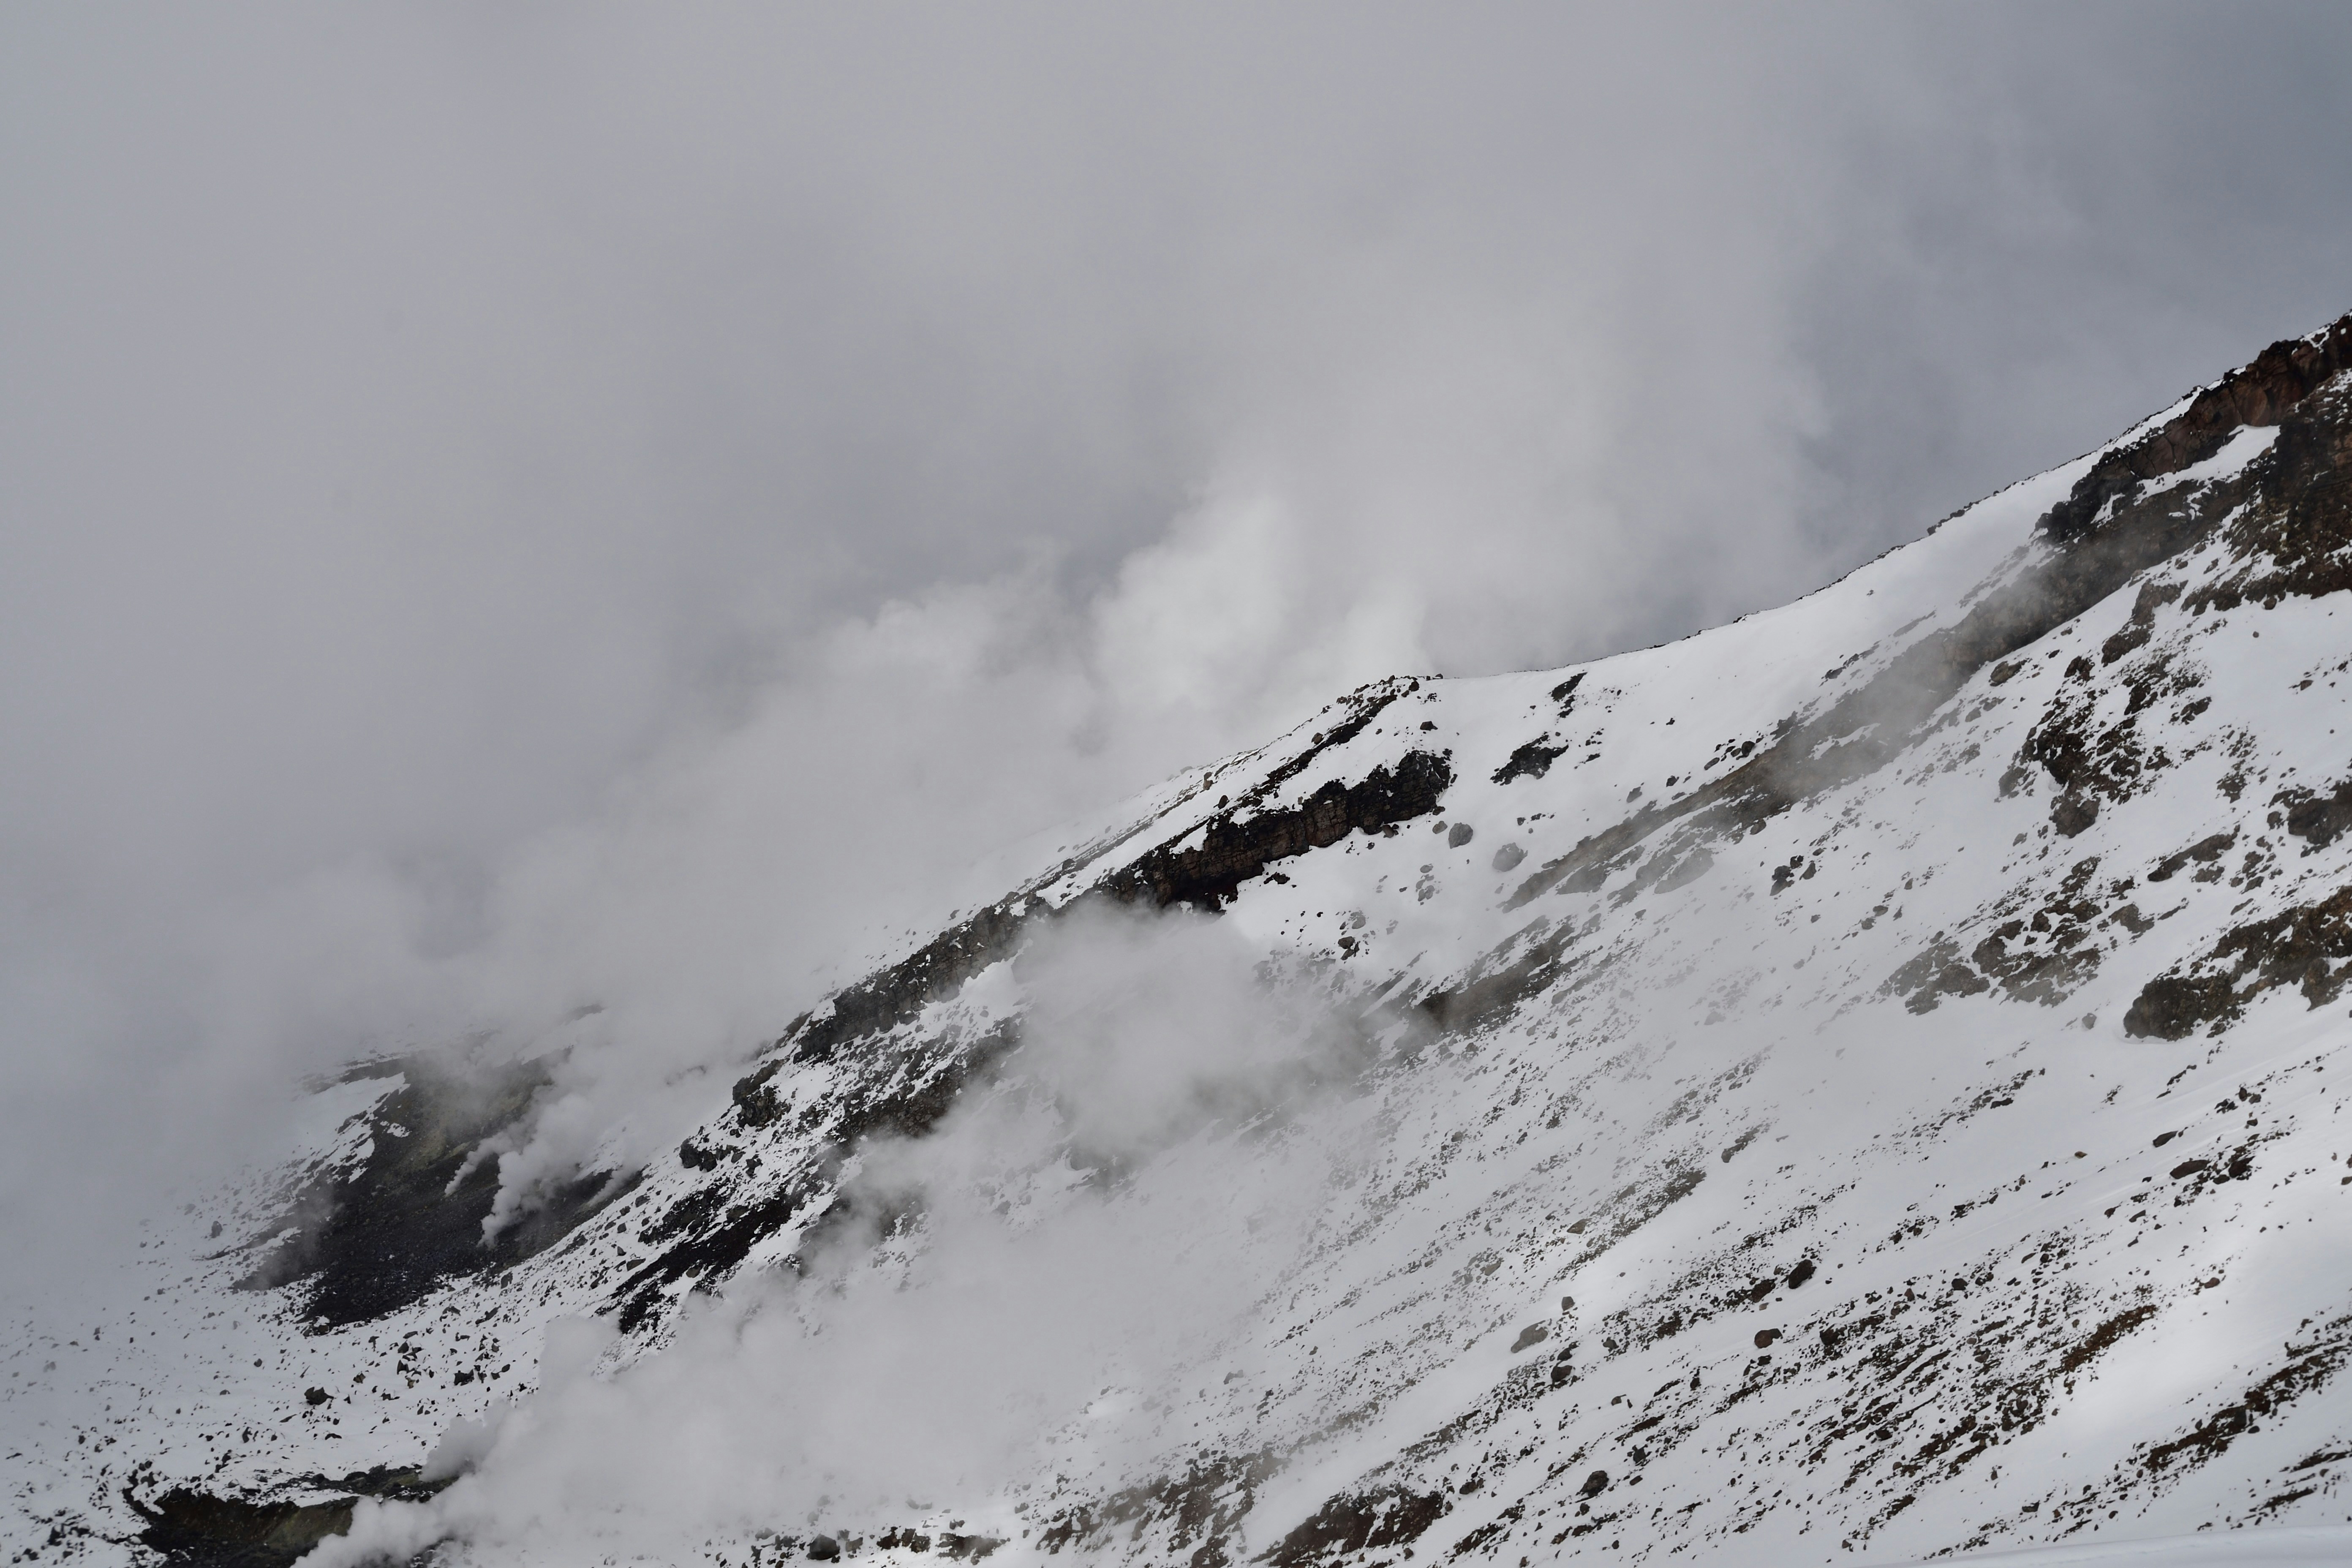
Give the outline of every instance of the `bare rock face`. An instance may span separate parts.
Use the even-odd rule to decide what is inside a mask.
[[[1198,847],[1157,849],[1106,885],[1111,893],[1123,898],[1148,896],[1160,906],[1181,902],[1213,910],[1231,900],[1243,882],[1258,876],[1276,862],[1336,844],[1354,831],[1379,832],[1433,811],[1454,777],[1444,757],[1412,750],[1391,767],[1383,763],[1353,786],[1328,780],[1296,807],[1263,811],[1241,820],[1223,816],[1207,824]],[[1454,847],[1469,841],[1470,828],[1457,823],[1448,839]]]

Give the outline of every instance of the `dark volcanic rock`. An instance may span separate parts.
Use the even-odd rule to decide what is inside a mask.
[[[1494,784],[1502,784],[1522,776],[1540,778],[1546,775],[1551,764],[1569,749],[1565,743],[1550,743],[1549,737],[1541,737],[1518,746],[1492,776]]]
[[[1214,1454],[1193,1458],[1181,1477],[1171,1476],[1125,1489],[1100,1501],[1065,1510],[1037,1533],[1038,1546],[1055,1554],[1076,1543],[1084,1553],[1093,1554],[1118,1531],[1131,1543],[1156,1523],[1169,1526],[1168,1544],[1198,1568],[1223,1568],[1231,1562],[1225,1549],[1234,1526],[1255,1508],[1257,1489],[1281,1468],[1268,1450],[1244,1455]]]
[[[1454,778],[1450,763],[1442,756],[1416,750],[1401,757],[1393,772],[1383,765],[1353,787],[1329,780],[1297,807],[1265,812],[1243,821],[1223,816],[1209,824],[1197,848],[1155,850],[1104,884],[1105,890],[1120,898],[1148,898],[1161,907],[1181,902],[1209,910],[1220,909],[1243,881],[1260,874],[1273,862],[1339,842],[1353,830],[1374,831],[1433,812]]]
[[[237,1288],[260,1290],[305,1282],[302,1312],[316,1324],[336,1326],[372,1320],[415,1301],[452,1276],[505,1268],[542,1250],[634,1184],[608,1172],[591,1173],[556,1190],[542,1207],[486,1244],[482,1228],[499,1189],[496,1159],[468,1160],[483,1142],[519,1123],[550,1079],[541,1062],[512,1064],[473,1073],[455,1071],[424,1056],[371,1063],[349,1076],[354,1079],[404,1074],[408,1081],[370,1113],[373,1145],[363,1165],[349,1177],[315,1181],[300,1194],[289,1213],[265,1228],[265,1236],[293,1226],[296,1232],[264,1257]]]
[[[2168,856],[2148,873],[2148,881],[2158,882],[2169,879],[2192,860],[2209,866],[2236,844],[2238,835],[2233,831],[2210,836],[2190,847]]]
[[[139,1542],[158,1553],[171,1568],[287,1568],[328,1537],[347,1533],[357,1500],[350,1496],[311,1505],[255,1503],[214,1496],[184,1488],[168,1491],[150,1504],[142,1504],[127,1487],[121,1496],[146,1524]]]
[[[1528,879],[1511,897],[1514,908],[1620,858],[1629,848],[1675,823],[1705,835],[1742,833],[1830,787],[1869,774],[1903,752],[1920,725],[1978,669],[2014,652],[2083,613],[2141,573],[2210,536],[2221,518],[2231,516],[2226,542],[2249,563],[2231,586],[2194,592],[2180,601],[2192,610],[2352,586],[2352,391],[2315,392],[2352,363],[2352,315],[2310,339],[2283,342],[2201,395],[2182,414],[2128,447],[2102,458],[2039,526],[2056,552],[1979,601],[1958,624],[1923,637],[1817,719],[1792,725],[1741,767],[1685,797],[1590,837]],[[2063,787],[2081,777],[2114,798],[2127,792],[2139,766],[2128,734],[2101,736],[2096,746],[2066,727],[2042,727],[2031,745]],[[2242,424],[2281,427],[2273,449],[2194,505],[2168,489],[2143,499],[2140,486],[2211,457]],[[2135,605],[2134,627],[2146,627],[2167,595],[2158,590]],[[2095,808],[2085,796],[2065,813],[2069,823],[2083,823]],[[2086,679],[2094,667],[2086,657],[2069,668]],[[2256,492],[2264,504],[2232,509]],[[2138,645],[2135,631],[2116,656]]]
[[[2076,484],[2066,500],[2052,510],[2040,525],[2053,538],[2068,542],[2092,530],[2104,509],[2130,496],[2144,481],[2174,473],[2212,456],[2240,426],[2272,426],[2334,374],[2352,365],[2352,313],[2309,338],[2275,342],[2252,363],[2198,395],[2180,415],[2130,445],[2103,458]]]
[[[1391,1489],[1362,1494],[1345,1494],[1328,1500],[1320,1510],[1256,1560],[1281,1568],[1296,1568],[1360,1551],[1407,1545],[1420,1538],[1451,1506],[1442,1492],[1420,1493],[1402,1489]]]
[[[2337,784],[2329,795],[2316,795],[2306,790],[2286,791],[2274,797],[2273,804],[2285,806],[2284,824],[2287,832],[2306,841],[2313,850],[2326,847],[2352,826],[2352,778]]]
[[[2127,1036],[2178,1041],[2200,1025],[2233,1015],[2236,1009],[2235,991],[2226,974],[2194,977],[2160,977],[2147,984],[2127,1011],[2123,1024]]]
[[[2352,888],[2347,888],[2316,903],[2292,909],[2270,919],[2231,928],[2200,963],[2148,982],[2126,1015],[2124,1027],[2133,1037],[2178,1040],[2205,1023],[2223,1028],[2237,1019],[2253,995],[2289,984],[2298,987],[2313,1008],[2335,1001],[2352,974],[2352,965],[2335,966],[2352,956]]]
[[[2248,468],[2256,492],[2254,500],[2231,518],[2221,537],[2230,554],[2242,563],[2235,573],[2191,591],[2182,601],[2191,611],[2231,610],[2244,602],[2270,607],[2289,595],[2315,597],[2352,588],[2352,386],[2334,385],[2315,395],[2281,421],[2273,447]]]
[[[2071,793],[2061,796],[2053,803],[2050,815],[2053,826],[2063,837],[2074,837],[2095,824],[2098,812],[2098,800],[2095,797],[2078,795]]]

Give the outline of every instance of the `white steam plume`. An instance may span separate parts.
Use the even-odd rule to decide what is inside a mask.
[[[1012,1487],[1038,1472],[1118,1478],[1169,1448],[1158,1417],[1167,1394],[1229,1349],[1296,1262],[1355,1151],[1345,1107],[1378,1052],[1313,973],[1271,973],[1227,928],[1206,919],[1085,910],[1064,918],[1015,963],[1028,1003],[1022,1045],[928,1137],[866,1145],[843,1185],[852,1219],[804,1251],[802,1270],[742,1279],[688,1312],[673,1344],[614,1373],[596,1371],[610,1330],[572,1321],[551,1330],[541,1388],[489,1423],[454,1432],[435,1464],[469,1472],[430,1504],[368,1508],[350,1537],[320,1547],[320,1568],[448,1539],[460,1562],[556,1562],[662,1549],[698,1531],[877,1532],[940,1508],[995,1505],[970,1528],[1010,1535]]]

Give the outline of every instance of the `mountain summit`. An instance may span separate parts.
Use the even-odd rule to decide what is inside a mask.
[[[106,1322],[10,1346],[11,1561],[355,1562],[1115,1561],[1221,1568],[1451,1562],[1847,1562],[2352,1521],[2352,316],[2263,354],[2092,454],[1996,494],[1809,598],[1678,642],[1549,673],[1377,681],[1261,750],[1186,773],[1045,852],[1002,895],[843,989],[709,1088],[703,1122],[651,1164],[524,1169],[532,1129],[552,1111],[562,1047],[494,1063],[423,1057],[367,1062],[311,1095],[291,1159],[163,1224]]]

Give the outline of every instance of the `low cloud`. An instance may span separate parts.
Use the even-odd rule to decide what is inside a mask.
[[[690,1306],[671,1345],[615,1373],[597,1370],[618,1345],[606,1325],[567,1322],[551,1328],[541,1388],[505,1412],[452,1433],[435,1464],[465,1476],[432,1504],[369,1510],[346,1542],[329,1543],[313,1561],[330,1565],[454,1537],[471,1560],[564,1561],[603,1552],[656,1551],[694,1532],[851,1531],[865,1536],[995,1498],[1038,1472],[1116,1477],[1164,1453],[1163,1402],[1257,1322],[1359,1152],[1345,1105],[1382,1054],[1321,970],[1268,964],[1226,926],[1200,917],[1087,909],[1058,920],[1005,976],[1026,1000],[1022,1045],[929,1136],[866,1144],[842,1183],[846,1223],[828,1222],[793,1268],[744,1279]],[[1010,1513],[972,1521],[974,1534],[1018,1528]]]
[[[625,1163],[674,1141],[725,1071],[872,955],[995,888],[979,858],[1271,733],[1371,676],[1548,665],[1660,638],[1788,597],[2027,469],[2071,457],[2261,344],[2337,312],[2350,202],[2324,71],[2344,53],[2339,17],[2182,18],[2154,11],[1771,17],[1747,11],[1493,12],[1440,22],[1306,10],[1085,15],[713,10],[689,17],[520,7],[484,12],[12,13],[0,58],[0,190],[16,218],[0,286],[0,1216],[18,1289],[60,1309],[140,1217],[261,1148],[299,1077],[370,1052],[479,1038],[511,1055],[595,1003],[513,1168],[509,1213],[587,1151]]]

